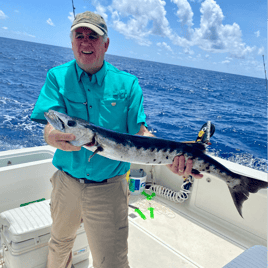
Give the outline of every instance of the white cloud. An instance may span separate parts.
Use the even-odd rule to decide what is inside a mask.
[[[228,60],[223,61],[221,63],[223,64],[227,64],[231,62]]]
[[[150,33],[149,31],[146,31],[145,27],[142,27],[143,24],[142,19],[138,20],[132,19],[130,20],[129,20],[127,24],[126,24],[119,20],[118,21],[114,21],[113,27],[120,33],[124,35],[127,39],[133,39],[140,45],[145,46],[149,46],[153,43],[146,38]]]
[[[194,53],[193,49],[192,51],[189,47],[185,48],[184,49],[184,53],[186,54],[193,55]]]
[[[253,33],[255,34],[257,38],[260,36],[260,31],[259,30]]]
[[[172,40],[173,44],[179,46],[184,47],[188,47],[193,45],[193,43],[189,40],[187,40],[187,39],[176,34],[174,34],[170,39]]]
[[[105,12],[109,11],[112,15],[112,27],[117,31],[122,34],[128,39],[132,39],[140,45],[149,46],[153,43],[147,38],[151,35],[156,35],[164,37],[169,36],[173,33],[172,32],[169,26],[169,23],[166,17],[166,12],[164,7],[166,3],[161,0],[135,0],[135,4],[133,4],[133,0],[113,0],[112,4],[106,8],[102,6],[97,2],[93,0],[93,3],[96,7],[101,13],[104,17],[108,16]]]
[[[107,23],[108,17],[108,15],[104,12],[106,12],[106,8],[103,6],[101,6],[98,2],[98,5],[96,7],[96,13],[102,16]]]
[[[55,26],[51,19],[50,18],[46,21],[49,25],[54,26]]]
[[[125,36],[125,38],[133,40],[140,45],[149,46],[152,44],[150,37],[154,35],[169,38],[173,44],[184,48],[185,53],[192,55],[193,51],[189,48],[196,46],[207,52],[218,53],[228,53],[230,58],[245,58],[249,56],[254,52],[258,52],[258,48],[249,46],[242,40],[242,32],[238,23],[228,24],[223,24],[224,19],[224,15],[222,10],[215,0],[194,0],[171,0],[177,7],[175,14],[179,17],[178,27],[172,30],[166,17],[166,11],[165,9],[166,1],[162,0],[126,0],[112,0],[111,5],[101,5],[101,1],[96,0],[92,0],[92,4],[96,7],[96,12],[102,15],[110,27]],[[200,3],[200,14],[201,12],[200,25],[194,29],[193,19],[194,14],[190,5],[189,1]],[[257,31],[255,36],[259,36],[259,31]]]
[[[200,28],[196,28],[193,40],[193,44],[197,45],[204,50],[214,52],[222,52],[220,53],[228,52],[233,57],[239,58],[243,58],[252,52],[257,48],[255,47],[250,47],[242,42],[242,33],[238,24],[237,23],[223,25],[223,21],[224,17],[223,13],[219,5],[213,0],[205,0],[201,5],[200,11],[201,15]]]
[[[216,3],[214,0],[206,0],[206,1],[202,3],[200,11],[202,15],[201,14],[200,28],[196,28],[195,31],[195,42],[200,44],[198,45],[203,46],[203,48],[208,50],[212,48],[222,48],[222,44],[220,44],[219,35],[219,31],[220,31],[222,27],[222,21],[224,17],[222,12],[220,8]]]
[[[74,20],[74,16],[73,12],[69,12],[69,14],[68,18],[71,22],[71,24]]]
[[[161,48],[163,48],[173,53],[173,51],[169,45],[166,44],[168,43],[162,42],[163,43],[160,42],[156,44],[158,45],[157,46]]]
[[[262,47],[258,49],[258,55],[263,55],[264,53],[264,47]]]
[[[0,12],[0,19],[4,19],[8,18],[8,15],[7,17],[1,9]]]
[[[193,13],[190,5],[187,0],[170,0],[177,5],[178,9],[176,14],[179,18],[181,23],[181,27],[185,30],[185,34],[183,35],[187,38],[185,39],[190,39],[190,37],[193,32],[194,31],[190,28],[193,26],[193,17],[194,13]]]
[[[7,30],[9,28],[5,27],[1,27],[5,30]]]
[[[262,61],[257,61],[253,59],[254,60],[250,59],[252,60],[248,60],[240,61],[239,65],[241,66],[246,70],[251,72],[253,68],[256,70],[264,72],[263,71],[264,69]]]

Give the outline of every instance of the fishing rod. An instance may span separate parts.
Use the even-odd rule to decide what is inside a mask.
[[[267,88],[267,82],[266,71],[265,66],[264,55],[262,55],[263,57],[263,62],[265,75],[266,85],[266,90]]]
[[[73,0],[72,1],[73,13],[75,19],[75,9],[74,5]]]

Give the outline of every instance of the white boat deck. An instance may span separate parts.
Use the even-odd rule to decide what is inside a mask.
[[[222,181],[205,176],[200,180],[195,180],[188,200],[180,204],[169,201],[161,197],[156,196],[153,200],[149,201],[142,195],[136,196],[130,195],[130,204],[139,208],[148,219],[144,220],[133,209],[129,207],[129,237],[128,241],[129,247],[129,263],[131,268],[186,268],[190,267],[221,268],[249,248],[255,245],[267,246],[267,190],[262,190],[252,196],[244,203],[243,210],[244,219],[240,217],[234,205],[227,187]],[[36,200],[40,198],[50,199],[51,186],[48,178],[55,170],[51,163],[48,152],[53,153],[53,149],[47,145],[43,147],[7,152],[3,152],[0,156],[0,212],[16,207],[25,200]],[[182,182],[181,178],[173,174],[165,167],[138,166],[132,165],[133,169],[142,168],[147,172],[149,182],[153,178],[156,183],[178,191]],[[228,164],[229,169],[236,170],[242,167],[239,173],[244,173],[262,180],[267,180],[267,174],[262,172],[243,167],[223,160],[224,164]],[[74,264],[75,268],[92,268],[92,256],[87,260]],[[150,205],[155,208],[153,220],[150,217],[150,213],[148,209]],[[5,166],[7,160],[12,162],[13,166]],[[28,169],[29,173],[26,179],[22,176]],[[25,159],[23,153],[30,159],[30,164]],[[38,149],[42,156],[38,157]],[[5,268],[0,263],[0,268]],[[1,162],[4,163],[1,168]],[[263,267],[267,265],[266,261]]]
[[[219,234],[212,233],[206,228],[187,218],[174,208],[172,202],[166,200],[166,204],[162,203],[160,199],[156,198],[156,203],[161,206],[165,205],[166,214],[161,214],[155,213],[154,219],[150,219],[149,212],[144,212],[147,218],[145,221],[140,217],[130,220],[129,253],[129,257],[130,263],[133,268],[137,267],[152,267],[156,268],[165,267],[183,267],[187,268],[194,267],[198,267],[213,268],[222,267],[245,250],[225,239]],[[144,256],[138,259],[137,256]],[[137,204],[135,201],[133,204]],[[184,206],[182,204],[178,206]]]
[[[163,203],[161,199],[156,197],[152,204],[156,204],[163,212],[160,214],[156,212],[153,219],[150,218],[150,212],[144,210],[143,213],[146,217],[145,221],[131,208],[129,208],[129,255],[128,253],[130,268],[141,268],[145,267],[160,268],[166,267],[169,268],[192,268],[196,267],[213,268],[221,268],[242,253],[246,249],[233,243],[227,237],[223,237],[220,233],[217,234],[181,214],[180,211],[175,209],[173,203],[169,201]],[[142,202],[146,207],[147,201],[141,197],[131,196],[130,203],[135,206],[139,206]],[[75,265],[75,268],[88,268],[92,267],[87,260]]]

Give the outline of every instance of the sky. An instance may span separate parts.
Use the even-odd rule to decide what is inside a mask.
[[[105,19],[108,26],[108,35],[110,39],[110,44],[107,54],[165,63],[209,70],[261,78],[265,78],[265,70],[268,65],[267,54],[267,1],[263,0],[135,0],[73,0],[76,14],[89,10],[101,14]],[[0,0],[0,37],[16,39],[27,41],[71,48],[69,33],[73,18],[72,0],[49,0],[43,1],[29,0],[25,1],[17,0]],[[262,54],[264,55],[265,67],[264,67]]]

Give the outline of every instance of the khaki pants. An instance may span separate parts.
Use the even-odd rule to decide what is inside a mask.
[[[72,250],[76,235],[77,230],[83,218],[84,225],[93,259],[93,264],[94,268],[129,268],[128,259],[128,245],[127,241],[128,237],[128,205],[130,193],[128,189],[128,184],[126,180],[126,175],[118,176],[110,179],[105,183],[99,183],[81,184],[73,178],[69,176],[64,172],[57,170],[50,180],[52,184],[53,188],[51,196],[51,215],[53,221],[51,231],[51,238],[48,244],[49,250],[47,268],[70,268],[72,264]]]

